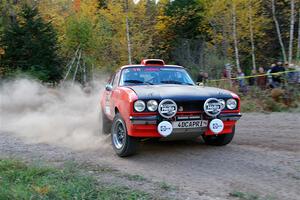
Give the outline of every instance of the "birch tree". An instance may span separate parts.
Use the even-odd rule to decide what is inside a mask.
[[[239,53],[238,44],[237,31],[237,27],[236,10],[236,6],[235,2],[232,2],[232,31],[234,43],[235,58],[237,70],[239,71],[241,70],[240,65]]]
[[[291,9],[290,26],[290,31],[289,48],[289,55],[288,59],[289,65],[292,61],[293,55],[293,42],[294,32],[295,16],[295,2],[296,1],[292,0],[290,2]]]
[[[128,10],[129,5],[128,7],[128,0],[125,0],[125,5],[126,21],[126,34],[127,42],[128,56],[128,60],[129,64],[132,64],[131,47],[130,33],[129,26]]]
[[[255,72],[256,70],[256,65],[255,48],[254,37],[253,22],[252,1],[250,0],[249,5],[249,28],[250,34],[251,50],[252,64],[252,68]]]
[[[278,20],[276,16],[276,11],[275,0],[271,0],[272,14],[274,22],[276,27],[277,35],[281,48],[283,59],[285,63],[287,61],[285,48],[283,43],[280,27]]]
[[[298,38],[297,53],[297,59],[299,62],[300,58],[300,10],[299,8],[298,15]]]

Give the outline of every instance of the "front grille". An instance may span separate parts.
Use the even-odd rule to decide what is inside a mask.
[[[179,112],[188,112],[203,111],[203,106],[205,101],[176,101],[176,102],[178,109]],[[183,108],[183,110],[180,109]]]

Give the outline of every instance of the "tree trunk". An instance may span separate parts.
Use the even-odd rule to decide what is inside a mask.
[[[299,62],[300,58],[300,8],[298,14],[299,15],[298,18],[299,18],[298,21],[299,19],[298,24],[298,38],[297,53],[297,59]]]
[[[72,84],[74,84],[76,77],[78,69],[80,65],[81,58],[82,54],[82,50],[80,50],[79,53],[78,57],[77,60],[78,58],[75,71],[73,75]]]
[[[250,0],[249,5],[249,21],[250,37],[251,47],[252,63],[252,68],[255,72],[256,70],[256,60],[255,51],[254,34],[253,26],[252,11],[252,7],[251,3],[252,3]]]
[[[129,27],[128,12],[128,0],[126,0],[125,3],[126,3],[125,7],[126,15],[126,32],[127,40],[128,56],[128,60],[129,64],[132,64],[131,46],[130,33]]]
[[[272,11],[273,19],[275,23],[278,39],[281,47],[282,55],[285,63],[287,61],[285,48],[283,43],[280,29],[279,23],[276,17],[275,6],[275,0],[273,0],[271,1],[272,5]]]
[[[288,59],[289,65],[292,61],[293,55],[293,42],[294,32],[295,16],[295,1],[293,0],[290,1],[291,5],[291,9],[290,26],[290,32],[289,49],[289,55]]]
[[[234,46],[236,62],[236,66],[238,71],[240,71],[241,70],[240,65],[239,55],[238,42],[237,36],[236,17],[236,6],[233,2],[232,9],[232,24],[233,32]]]
[[[225,25],[225,21],[224,19],[224,23],[222,27],[222,49],[223,55],[225,62],[225,64],[224,62],[225,65],[228,60],[228,42],[227,37],[228,39],[226,32],[225,27],[226,29]]]

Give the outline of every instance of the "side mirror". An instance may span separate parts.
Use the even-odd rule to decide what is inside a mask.
[[[113,88],[112,85],[108,84],[105,86],[106,91],[112,91]]]
[[[202,82],[196,82],[196,85],[200,86],[204,86],[204,83]]]

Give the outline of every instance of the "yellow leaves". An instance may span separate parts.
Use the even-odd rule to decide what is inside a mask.
[[[169,26],[172,22],[172,21],[171,17],[165,16],[158,16],[157,19],[157,24],[155,25],[155,29],[160,32],[162,32],[166,31]]]
[[[229,41],[227,42],[232,43],[232,10],[235,5],[236,18],[237,22],[237,34],[239,42],[239,48],[247,50],[245,51],[250,51],[249,45],[250,35],[250,15],[252,18],[252,26],[255,39],[264,36],[264,30],[267,25],[269,21],[261,12],[262,4],[262,0],[219,0],[211,1],[207,0],[205,4],[206,13],[205,20],[210,26],[208,33],[212,36],[213,42],[217,43],[221,45],[224,40]]]
[[[48,186],[38,187],[40,186],[32,186],[33,190],[38,193],[38,194],[43,196],[46,195],[50,192],[50,187]]]

